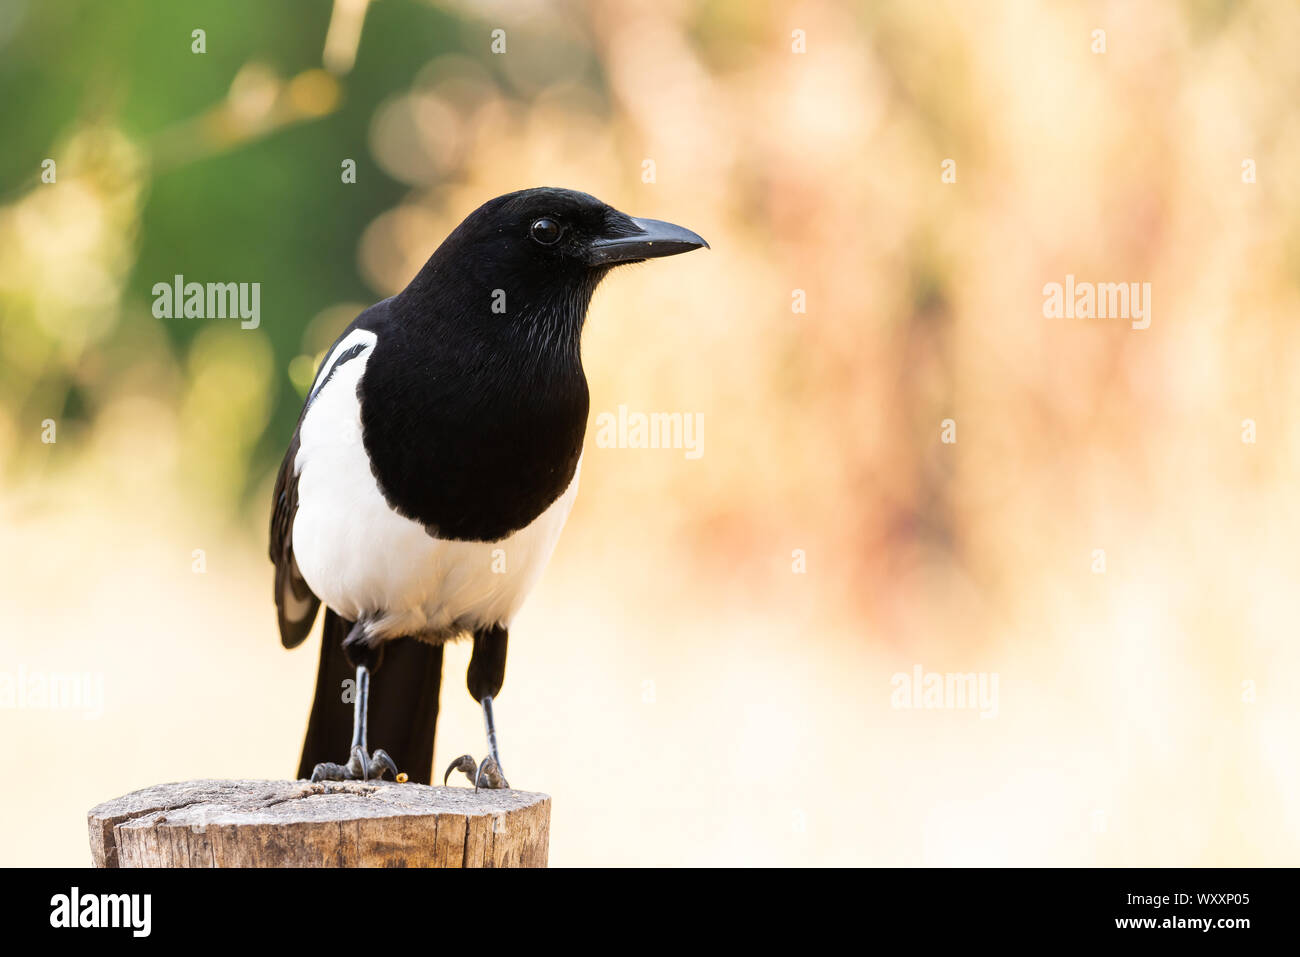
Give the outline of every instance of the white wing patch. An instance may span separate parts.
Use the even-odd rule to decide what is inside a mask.
[[[308,404],[315,398],[323,383],[328,379],[343,356],[355,347],[360,346],[367,356],[377,342],[377,337],[374,332],[363,329],[355,329],[337,344],[330,353],[329,361],[323,365],[316,378],[307,399]]]
[[[364,448],[357,386],[377,340],[373,333],[355,329],[334,351],[335,359],[317,377],[310,406],[300,426],[300,446],[295,462],[299,501],[293,527],[293,547],[299,570],[312,591],[337,613],[350,620],[369,619],[368,637],[373,641],[409,634],[442,639],[455,633],[499,624],[508,626],[550,558],[577,493],[580,464],[567,490],[529,525],[498,543],[448,541],[431,537],[421,525],[392,511],[378,488]],[[337,358],[360,342],[364,351],[338,366]]]

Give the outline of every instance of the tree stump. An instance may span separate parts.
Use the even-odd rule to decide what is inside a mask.
[[[241,781],[199,780],[148,787],[94,807],[88,815],[92,863],[98,867],[545,867],[548,857],[550,797],[541,793],[374,782]]]

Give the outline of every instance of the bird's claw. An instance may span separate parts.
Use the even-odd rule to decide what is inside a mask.
[[[368,758],[363,748],[355,746],[352,750],[347,764],[321,763],[315,766],[311,778],[313,783],[325,780],[382,780],[385,772],[390,772],[396,779],[398,775],[398,769],[391,757],[382,749],[376,749]]]
[[[475,788],[482,787],[493,789],[509,789],[509,785],[497,761],[490,756],[484,758],[483,762],[479,765],[475,780]]]
[[[491,756],[485,757],[481,763],[476,763],[472,755],[466,754],[454,760],[449,766],[444,775],[444,786],[453,771],[462,771],[477,788],[500,789],[509,789],[509,785],[498,763]]]
[[[444,775],[444,786],[446,786],[448,778],[452,772],[458,770],[463,772],[473,780],[475,774],[477,769],[477,764],[471,755],[464,754],[453,761],[448,767]]]
[[[382,749],[376,749],[371,756],[371,763],[378,767],[375,777],[382,780],[385,771],[390,772],[395,780],[398,778],[400,773],[393,759]]]

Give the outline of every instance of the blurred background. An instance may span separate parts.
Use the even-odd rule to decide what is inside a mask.
[[[6,741],[0,864],[87,864],[85,813],[93,804],[154,783],[207,777],[282,778],[294,773],[314,683],[318,638],[292,653],[278,646],[266,543],[272,479],[320,355],[361,308],[401,289],[454,224],[489,197],[535,184],[581,188],[630,213],[682,223],[708,238],[713,251],[616,272],[596,295],[583,342],[593,408],[580,496],[550,568],[515,624],[498,718],[511,782],[553,795],[553,865],[1294,865],[1300,846],[1295,476],[1300,469],[1300,113],[1300,9],[1286,2],[1027,3],[472,2],[1,2],[0,26],[0,740]],[[1152,283],[1152,323],[1043,317],[1044,284],[1079,281]],[[186,280],[261,283],[261,321],[154,318],[152,286]],[[703,451],[598,447],[595,414],[618,409],[703,414]],[[483,746],[479,712],[464,688],[467,645],[448,652],[435,766]],[[996,675],[996,707],[902,708],[897,677],[916,673]],[[37,692],[71,676],[85,695],[53,701]]]

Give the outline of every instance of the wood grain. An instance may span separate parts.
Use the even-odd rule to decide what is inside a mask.
[[[376,782],[245,781],[199,780],[148,787],[94,807],[88,816],[92,863],[97,867],[546,867],[548,857],[550,796],[508,789],[499,791]]]

